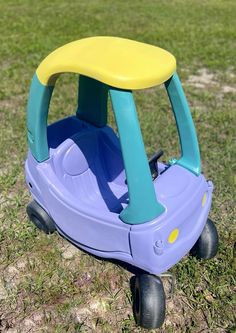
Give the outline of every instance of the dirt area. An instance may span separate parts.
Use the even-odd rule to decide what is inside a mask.
[[[199,89],[205,89],[214,88],[218,90],[222,94],[232,93],[236,93],[236,85],[234,84],[230,85],[227,83],[223,84],[225,83],[220,82],[217,76],[217,74],[211,72],[207,69],[206,68],[202,68],[198,70],[196,75],[190,75],[187,81],[187,85],[188,84],[195,87]],[[233,80],[235,77],[234,73],[228,71],[227,75]]]

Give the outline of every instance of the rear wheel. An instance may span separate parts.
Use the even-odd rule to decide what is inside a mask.
[[[218,233],[216,228],[213,222],[209,219],[208,219],[204,228],[199,238],[189,253],[196,257],[200,259],[208,259],[213,258],[216,254],[218,250]]]
[[[155,328],[159,328],[163,324],[165,317],[165,295],[163,286],[162,282],[160,278],[149,274],[142,274],[135,277],[134,283],[133,294],[133,305],[134,315],[137,325],[148,329]]]
[[[33,202],[29,203],[26,210],[29,217],[29,218],[35,226],[39,229],[43,231],[47,234],[53,233],[56,229],[55,224],[53,220],[48,214],[36,201],[31,201]]]

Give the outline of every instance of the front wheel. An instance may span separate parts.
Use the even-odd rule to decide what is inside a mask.
[[[199,238],[193,247],[190,252],[190,254],[200,259],[208,259],[213,258],[216,254],[218,250],[218,233],[216,228],[213,222],[209,219],[208,218],[205,226]]]
[[[162,282],[160,278],[149,274],[142,274],[135,277],[134,283],[134,287],[133,304],[134,315],[137,325],[147,329],[158,328],[163,324],[165,317],[165,311],[166,307],[165,302],[165,294]]]

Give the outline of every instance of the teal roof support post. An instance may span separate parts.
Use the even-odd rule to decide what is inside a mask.
[[[130,224],[139,224],[147,222],[157,217],[164,212],[165,209],[157,200],[148,162],[145,150],[141,132],[136,112],[133,96],[131,91],[122,90],[111,88],[109,91],[120,139],[121,146],[127,180],[129,195],[129,205],[120,213],[120,217],[123,222]]]
[[[176,72],[165,84],[168,95],[171,103],[177,126],[180,141],[181,149],[182,156],[176,163],[180,165],[189,170],[198,176],[201,172],[201,164],[199,147],[196,133],[190,110],[180,81]]]
[[[28,141],[29,147],[32,154],[39,163],[49,158],[49,152],[47,138],[47,124],[48,110],[52,93],[54,86],[45,86],[41,84],[36,74],[34,74],[31,84],[28,102],[27,109],[27,121]]]
[[[94,79],[81,75],[80,74],[79,81],[78,108],[77,113],[77,117],[80,119],[90,123],[98,127],[104,127],[107,123],[107,109],[108,89],[107,85]]]

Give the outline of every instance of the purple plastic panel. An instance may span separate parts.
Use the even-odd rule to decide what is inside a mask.
[[[166,271],[176,263],[186,254],[187,254],[197,240],[203,229],[207,219],[211,204],[213,186],[207,183],[201,174],[198,178],[189,172],[190,178],[187,186],[183,192],[176,191],[177,195],[173,195],[173,183],[168,183],[170,172],[179,177],[183,176],[182,172],[187,170],[177,165],[168,169],[163,175],[165,175],[166,185],[165,189],[161,187],[165,186],[165,182],[156,182],[156,190],[161,193],[162,189],[165,194],[165,199],[161,200],[167,209],[166,213],[159,219],[159,223],[151,222],[145,226],[143,225],[138,228],[132,225],[130,237],[133,259],[140,266],[152,273],[160,273]],[[178,227],[179,234],[177,240],[171,244],[168,239],[172,231]],[[202,199],[206,192],[207,198],[203,208],[202,204]],[[170,191],[170,196],[166,195],[169,187]],[[159,199],[163,196],[159,194]]]
[[[48,132],[50,151],[50,159],[42,163],[37,163],[29,151],[26,163],[26,179],[33,198],[52,216],[60,232],[78,246],[96,255],[125,261],[151,273],[158,274],[167,270],[181,259],[193,246],[200,234],[205,224],[211,204],[213,186],[207,183],[203,175],[197,176],[180,166],[174,165],[168,168],[164,164],[158,163],[159,175],[154,182],[155,189],[158,200],[165,206],[166,212],[156,219],[147,223],[133,226],[123,223],[119,218],[119,213],[128,204],[128,196],[124,170],[119,141],[113,130],[106,126],[99,129],[79,120],[75,117],[70,117],[49,126]],[[176,228],[180,231],[176,241],[172,245],[168,241],[169,234]],[[204,193],[207,193],[207,199],[203,208],[202,201]]]

